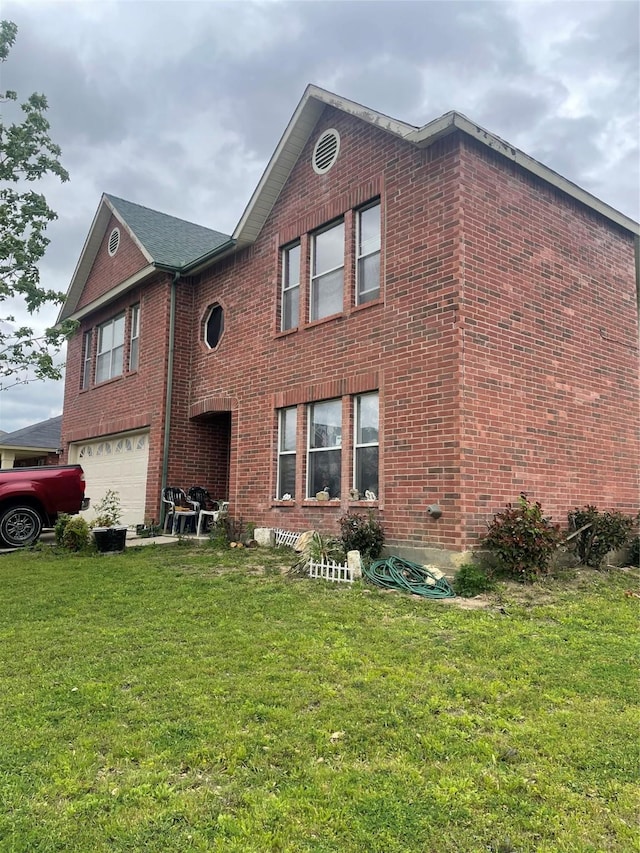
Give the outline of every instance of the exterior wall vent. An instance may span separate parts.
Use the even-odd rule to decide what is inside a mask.
[[[315,144],[312,157],[312,165],[316,174],[324,174],[329,171],[336,161],[340,150],[340,137],[337,130],[332,128],[323,132]]]
[[[116,253],[118,249],[120,240],[120,232],[118,228],[114,228],[111,233],[109,237],[108,246],[108,250],[109,256],[113,257]]]

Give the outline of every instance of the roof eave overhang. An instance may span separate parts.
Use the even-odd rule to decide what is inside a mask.
[[[0,450],[8,450],[13,452],[30,453],[31,455],[41,453],[55,453],[59,450],[58,446],[54,447],[48,446],[40,446],[18,445],[4,444],[0,442]]]
[[[233,234],[239,249],[255,241],[322,113],[328,105],[402,138],[416,130],[414,126],[404,123],[316,86],[308,85],[271,158]]]
[[[56,323],[58,324],[67,319],[73,319],[77,306],[103,240],[111,216],[115,217],[120,224],[127,232],[141,252],[149,265],[153,260],[149,253],[129,227],[107,196],[103,194],[100,201],[71,280],[66,299],[61,308]]]
[[[640,234],[639,224],[556,172],[459,113],[450,112],[418,129],[404,138],[420,147],[427,147],[446,135],[459,131],[470,137],[515,163],[520,167],[575,199],[626,230],[636,235]]]
[[[77,321],[109,304],[158,271],[156,265],[150,264],[108,291],[81,308],[58,319],[58,324],[65,319]]]

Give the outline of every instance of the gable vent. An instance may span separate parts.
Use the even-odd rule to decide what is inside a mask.
[[[333,166],[338,156],[340,145],[340,137],[338,131],[332,128],[327,130],[320,136],[315,145],[312,158],[312,163],[314,171],[318,174],[324,174]]]
[[[120,238],[120,232],[118,228],[114,228],[111,233],[109,238],[108,245],[108,252],[111,257],[113,257],[117,251],[119,246]]]

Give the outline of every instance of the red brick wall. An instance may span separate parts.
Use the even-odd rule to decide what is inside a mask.
[[[233,514],[258,524],[336,533],[338,517],[352,505],[346,498],[351,481],[352,433],[349,408],[353,394],[380,390],[381,479],[378,508],[391,544],[461,549],[473,543],[492,515],[525,489],[561,521],[570,507],[585,502],[632,511],[638,495],[638,359],[632,245],[625,233],[481,147],[456,135],[424,151],[327,107],[254,246],[220,263],[197,280],[178,284],[169,482],[181,486],[202,485],[215,497],[230,497]],[[156,517],[161,475],[170,276],[160,277],[142,296],[140,370],[87,392],[79,392],[81,332],[70,343],[63,435],[65,442],[145,425],[151,428],[147,514]],[[345,256],[345,306],[342,314],[311,324],[305,323],[306,296],[301,299],[302,322],[298,330],[278,333],[279,246],[300,237],[304,257],[308,255],[310,230],[344,215],[347,234],[352,234],[355,207],[380,195],[383,220],[381,300],[353,308],[354,246],[350,240]],[[342,502],[304,502],[306,402],[343,397]],[[298,404],[297,500],[291,505],[275,501],[276,408]],[[330,126],[339,129],[342,144],[336,165],[322,177],[314,173],[309,159],[319,133]],[[215,351],[207,348],[201,335],[208,308],[217,301],[225,310],[225,331]],[[113,270],[96,266],[87,287],[93,298],[115,283]],[[140,298],[132,292],[90,321],[100,322]],[[425,506],[438,502],[444,508],[441,520],[430,520]],[[303,294],[309,278],[308,261],[301,272]],[[117,272],[123,278],[135,271],[133,263]]]
[[[463,394],[461,418],[463,508],[471,540],[497,510],[524,490],[558,520],[564,524],[568,509],[589,503],[636,513],[640,496],[638,426],[638,334],[632,237],[598,215],[468,140],[462,150],[462,199],[464,222],[462,304]]]
[[[305,408],[299,410],[298,496],[294,507],[274,503],[276,407],[380,389],[383,469],[379,506],[390,539],[418,544],[457,545],[461,521],[455,507],[459,463],[456,436],[458,386],[457,323],[457,255],[459,246],[457,141],[444,141],[426,153],[350,117],[327,108],[275,206],[256,244],[206,275],[193,292],[195,319],[190,328],[198,334],[209,306],[217,300],[225,307],[225,334],[214,352],[193,336],[191,406],[208,397],[233,398],[238,406],[232,413],[232,432],[238,443],[231,448],[230,491],[233,512],[257,523],[302,530],[314,526],[336,533],[337,519],[349,506],[351,431],[343,431],[343,501],[337,505],[304,504]],[[305,250],[309,231],[343,214],[349,231],[355,207],[380,195],[386,232],[383,248],[384,279],[380,301],[353,309],[354,250],[352,242],[346,252],[345,281],[350,283],[344,314],[282,334],[277,333],[277,302],[279,290],[278,247],[300,236]],[[335,166],[324,176],[314,174],[309,160],[317,137],[324,128],[334,126],[341,134],[341,151]],[[194,426],[175,411],[174,448],[187,447],[187,461],[200,442]],[[451,506],[437,526],[427,517],[426,506],[437,499]],[[182,480],[190,479],[192,468],[175,452],[172,464],[182,466]],[[186,391],[174,394],[174,402],[182,408]],[[187,292],[182,294],[185,319]]]
[[[147,488],[147,515],[158,518],[160,500],[166,375],[167,367],[169,309],[171,275],[159,272],[155,279],[131,291],[83,320],[78,331],[69,342],[68,346],[62,433],[65,461],[68,460],[68,443],[105,435],[145,427],[151,427]],[[96,326],[124,310],[128,311],[125,335],[124,374],[88,389],[80,389],[83,332],[93,327],[93,363],[95,367]],[[139,369],[133,372],[127,372],[129,348],[129,307],[140,303]],[[94,292],[103,291],[119,282],[102,278],[95,268],[87,284]]]
[[[110,220],[81,297],[78,304],[78,308],[82,308],[103,294],[112,287],[133,275],[141,269],[147,266],[148,262],[136,244],[129,235],[127,231],[113,215]],[[120,240],[118,250],[112,258],[109,254],[107,246],[111,232],[114,228],[118,228],[120,232]]]

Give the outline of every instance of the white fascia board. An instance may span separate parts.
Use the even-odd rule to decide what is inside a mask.
[[[68,319],[77,321],[108,304],[132,288],[153,273],[158,271],[154,265],[149,265],[144,268],[91,302],[69,315]]]
[[[527,171],[582,203],[623,228],[636,235],[640,234],[639,224],[564,177],[487,130],[460,113],[450,112],[410,134],[406,139],[422,147],[426,147],[441,137],[458,130],[473,138],[517,164]]]
[[[105,205],[106,200],[103,194],[100,201],[82,249],[67,292],[67,297],[60,309],[56,323],[60,323],[61,321],[70,317],[78,302],[103,238],[110,215],[109,209]]]
[[[324,108],[330,106],[404,139],[417,130],[414,126],[401,122],[316,86],[309,84],[279,142],[233,234],[233,238],[240,245],[246,245],[254,241],[285,184]]]
[[[8,450],[18,452],[27,452],[31,455],[39,453],[45,453],[56,452],[59,448],[49,446],[45,447],[29,446],[2,444],[0,442],[0,451]]]

